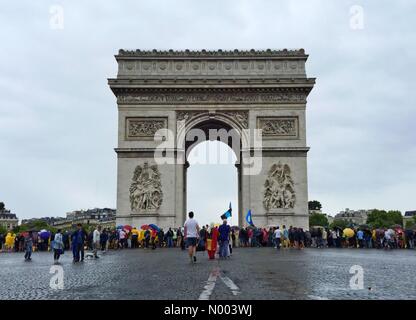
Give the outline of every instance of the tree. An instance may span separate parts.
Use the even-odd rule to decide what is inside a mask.
[[[349,226],[349,222],[345,220],[341,219],[335,219],[331,224],[330,226],[331,228],[332,229],[336,227],[342,229],[342,230],[348,227]]]
[[[0,211],[4,210],[5,208],[5,206],[4,202],[0,202]]]
[[[314,201],[309,201],[308,204],[308,209],[311,210],[321,210],[322,208],[322,206],[320,202],[316,200],[312,200]]]
[[[396,224],[403,226],[403,217],[400,211],[396,210],[392,210],[388,211],[375,209],[370,212],[370,213],[367,218],[367,224],[368,224],[375,228],[388,228]]]
[[[56,232],[56,228],[53,227],[44,221],[40,220],[35,220],[23,225],[20,225],[17,232],[22,232],[31,230],[38,231],[44,229],[48,230],[52,232]]]
[[[405,228],[411,228],[416,225],[416,215],[411,218],[413,219],[411,219],[407,221],[406,220]]]
[[[315,213],[309,216],[309,225],[310,227],[315,226],[320,226],[327,227],[328,225],[328,220],[325,214]]]
[[[5,227],[1,226],[0,227],[0,234],[6,234],[7,233],[7,229]]]

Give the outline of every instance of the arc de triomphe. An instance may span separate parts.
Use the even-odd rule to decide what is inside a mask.
[[[115,56],[118,63],[117,78],[107,80],[117,99],[118,109],[118,146],[115,150],[118,157],[117,204],[117,224],[128,224],[139,227],[143,224],[154,223],[164,228],[182,226],[186,215],[186,156],[194,143],[186,141],[193,130],[199,129],[208,134],[210,129],[225,129],[227,133],[234,132],[242,138],[237,146],[226,140],[233,148],[240,160],[238,164],[239,224],[243,226],[246,212],[251,209],[254,223],[258,226],[279,225],[284,224],[308,228],[307,153],[305,119],[306,98],[315,84],[315,78],[306,78],[305,64],[308,57],[303,50],[290,50],[213,51],[162,51],[122,50]],[[160,152],[161,145],[164,151]]]

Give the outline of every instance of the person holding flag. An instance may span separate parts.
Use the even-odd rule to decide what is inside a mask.
[[[255,227],[255,226],[252,219],[251,209],[249,209],[246,216],[246,221],[250,226]]]
[[[219,228],[218,230],[219,234],[219,240],[220,246],[219,253],[219,257],[224,259],[230,256],[229,251],[229,240],[231,228],[230,227],[227,223],[227,219],[223,219],[223,223]]]
[[[232,214],[232,212],[231,201],[229,204],[229,208],[222,216],[221,214],[221,218],[222,220],[226,219],[231,218]]]

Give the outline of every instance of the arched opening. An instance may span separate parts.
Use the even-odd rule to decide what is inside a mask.
[[[223,142],[217,141],[205,141],[198,144],[191,149],[187,157],[188,167],[186,171],[186,206],[188,211],[194,211],[198,222],[202,225],[221,222],[220,216],[227,210],[230,202],[232,205],[232,217],[228,220],[231,225],[239,225],[239,201],[238,170],[236,166],[237,157],[233,149]]]
[[[231,225],[241,225],[241,219],[239,212],[241,205],[241,174],[240,169],[241,147],[241,129],[236,124],[234,119],[225,118],[218,115],[211,117],[205,115],[187,123],[185,130],[186,134],[185,151],[186,161],[184,175],[184,206],[187,212],[193,210],[201,225],[221,222],[221,215],[228,210],[231,201],[232,207],[232,217],[228,220]]]

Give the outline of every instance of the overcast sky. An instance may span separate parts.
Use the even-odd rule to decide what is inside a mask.
[[[317,83],[309,97],[307,109],[307,138],[310,149],[308,161],[309,198],[322,201],[324,212],[333,214],[347,207],[354,209],[378,208],[406,210],[416,209],[416,170],[415,97],[415,56],[416,48],[415,25],[416,3],[412,1],[343,1],[313,0],[227,1],[75,1],[11,1],[1,4],[0,17],[0,200],[21,218],[48,216],[64,216],[67,211],[97,207],[115,207],[116,191],[116,155],[113,149],[117,144],[117,110],[115,98],[107,85],[107,78],[116,76],[116,63],[114,56],[120,48],[199,49],[304,48],[310,56],[306,66],[309,77],[317,77]],[[223,165],[212,168],[194,166],[191,181],[199,181],[204,187],[190,191],[192,198],[190,205],[196,212],[206,212],[216,218],[227,208],[229,200],[236,197],[236,174],[231,167]],[[50,28],[52,5],[60,5],[64,15],[63,29]],[[362,25],[356,18],[354,5],[362,5],[364,21]]]

